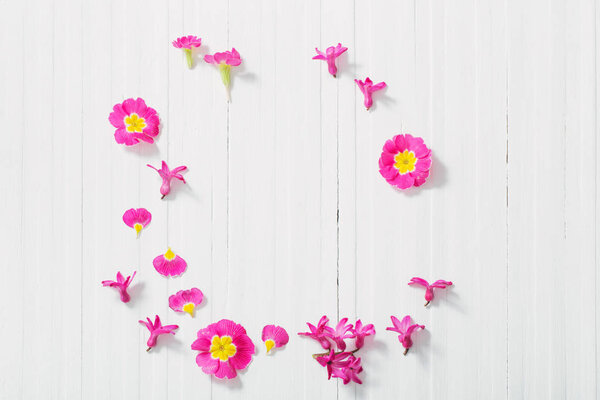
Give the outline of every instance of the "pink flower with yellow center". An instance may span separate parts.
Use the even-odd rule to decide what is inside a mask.
[[[428,177],[431,164],[431,151],[424,143],[423,139],[406,134],[407,135],[396,135],[393,139],[387,140],[383,148],[379,162],[380,173],[385,178],[388,183],[401,189],[405,189],[415,186],[423,185]]]
[[[175,294],[169,297],[169,305],[171,309],[177,312],[187,312],[192,318],[194,315],[194,311],[196,306],[202,303],[204,295],[203,295],[202,291],[196,288],[193,288],[189,290],[183,290],[179,291]]]
[[[153,143],[154,139],[159,133],[159,119],[156,110],[147,106],[144,100],[140,98],[135,99],[129,98],[120,104],[116,104],[113,108],[113,112],[109,116],[109,121],[116,129],[114,136],[117,143],[129,146],[134,145],[142,141]]]
[[[196,358],[197,365],[202,368],[203,372],[221,379],[231,379],[237,377],[237,370],[241,370],[247,367],[252,360],[252,356],[255,352],[254,344],[247,334],[243,326],[229,320],[224,319],[216,323],[211,324],[205,328],[198,331],[197,338],[191,345],[192,350],[200,351]]]
[[[141,231],[151,222],[152,216],[150,212],[144,208],[140,208],[136,209],[133,208],[128,210],[124,213],[122,218],[125,224],[131,228],[135,229],[138,237],[139,237]]]
[[[285,345],[289,342],[289,336],[286,330],[282,327],[274,325],[267,325],[263,328],[262,335],[262,340],[265,344],[268,353],[274,348],[279,348]]]
[[[164,276],[178,276],[182,274],[185,270],[187,266],[186,261],[181,257],[173,252],[170,247],[169,247],[166,253],[156,256],[153,261],[153,265],[157,272]]]

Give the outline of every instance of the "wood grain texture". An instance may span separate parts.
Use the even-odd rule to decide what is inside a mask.
[[[4,280],[0,284],[0,334],[6,347],[0,360],[0,398],[13,399],[394,399],[598,399],[598,249],[598,71],[600,10],[595,0],[510,0],[292,1],[142,1],[0,0],[0,117],[4,130],[0,156],[5,188],[0,204]],[[365,369],[360,387],[329,380],[311,356],[319,347],[295,334],[324,314],[375,323],[378,334],[361,353]],[[197,330],[224,317],[243,323],[258,349],[250,368],[230,383],[203,375],[190,348]],[[400,193],[379,176],[377,162],[385,140],[400,132],[422,136],[433,151],[432,175],[424,187]],[[113,105],[129,97],[143,97],[161,116],[161,132],[156,144],[126,148],[115,143],[107,118]],[[232,101],[229,105],[217,71],[202,61],[202,55],[232,48],[239,49],[244,63],[233,74]],[[406,358],[394,334],[385,331],[390,315],[407,315],[426,325]],[[168,295],[195,286],[203,290],[206,300],[193,319],[168,309]],[[170,246],[188,261],[188,270],[180,278],[166,279],[155,273],[151,260]],[[157,314],[181,329],[146,354],[147,330],[136,321]],[[158,165],[164,158],[172,168],[185,163],[187,186],[177,182],[168,198],[160,200],[160,178],[146,164]],[[260,338],[261,328],[271,322],[286,327],[291,337],[287,348],[267,357]],[[432,306],[423,308],[423,290],[405,285],[412,276],[453,280],[455,287],[438,293]],[[117,271],[138,272],[129,305],[122,304],[114,291],[100,287],[101,280],[113,278]],[[330,76],[323,62],[311,60],[315,49],[340,43],[350,48],[340,59],[337,79]],[[204,40],[191,71],[170,41],[183,34],[197,34]],[[138,240],[120,217],[130,207],[148,207],[154,219]],[[375,106],[367,113],[353,79],[368,76],[389,86],[375,96]]]

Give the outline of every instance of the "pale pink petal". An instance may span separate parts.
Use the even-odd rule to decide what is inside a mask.
[[[231,365],[231,359],[226,362],[220,362],[219,360],[219,365],[218,369],[214,374],[215,377],[222,379],[231,379],[236,377],[237,375],[235,368]]]
[[[203,372],[210,375],[214,374],[219,368],[220,361],[212,358],[210,353],[206,352],[198,354],[196,358],[196,362],[199,367],[201,367]]]

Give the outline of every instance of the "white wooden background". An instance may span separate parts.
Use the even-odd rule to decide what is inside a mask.
[[[7,399],[582,399],[599,398],[597,237],[598,215],[597,67],[600,9],[595,0],[356,0],[249,1],[117,0],[0,0],[0,98],[2,194],[0,198],[2,277],[0,281],[0,398]],[[365,370],[361,387],[330,380],[310,356],[319,346],[295,334],[322,315],[358,317],[377,326],[376,340],[362,352]],[[235,382],[223,383],[202,374],[189,347],[198,329],[222,318],[231,318],[245,326],[260,350],[247,371]],[[422,136],[435,154],[431,178],[421,190],[396,193],[379,174],[377,162],[385,140],[400,132]],[[114,103],[139,95],[159,112],[163,128],[155,146],[126,148],[115,143],[108,116]],[[183,55],[169,43],[184,33],[203,37],[202,54],[237,47],[244,60],[233,76],[232,103],[227,105],[217,70],[199,60],[193,71],[186,68]],[[406,358],[394,334],[385,331],[390,315],[409,314],[427,326]],[[173,166],[186,163],[188,186],[178,185],[167,199],[160,201],[158,175],[144,165],[165,159]],[[176,336],[146,354],[147,330],[136,321],[155,314],[181,327]],[[207,295],[195,319],[168,310],[167,295],[194,285]],[[190,263],[181,278],[165,279],[154,271],[151,261],[169,245]],[[286,326],[292,339],[285,349],[267,358],[259,334],[266,322]],[[121,304],[116,292],[99,285],[118,271],[138,270],[131,304]],[[455,281],[454,288],[439,293],[430,309],[423,308],[423,290],[406,286],[411,276]],[[315,48],[339,43],[347,46],[337,80],[328,75],[325,63],[311,60]],[[154,220],[138,241],[120,219],[125,209],[141,206],[150,209]],[[367,113],[353,78],[367,75],[390,86]]]

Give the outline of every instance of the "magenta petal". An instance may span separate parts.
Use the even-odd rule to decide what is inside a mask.
[[[210,375],[214,374],[219,368],[219,360],[213,359],[209,352],[204,352],[198,354],[196,358],[196,362],[199,367],[201,367],[203,372]]]
[[[231,364],[231,359],[226,362],[220,362],[219,360],[219,366],[218,370],[214,373],[214,376],[221,379],[232,379],[236,377],[237,373],[235,369]]]

